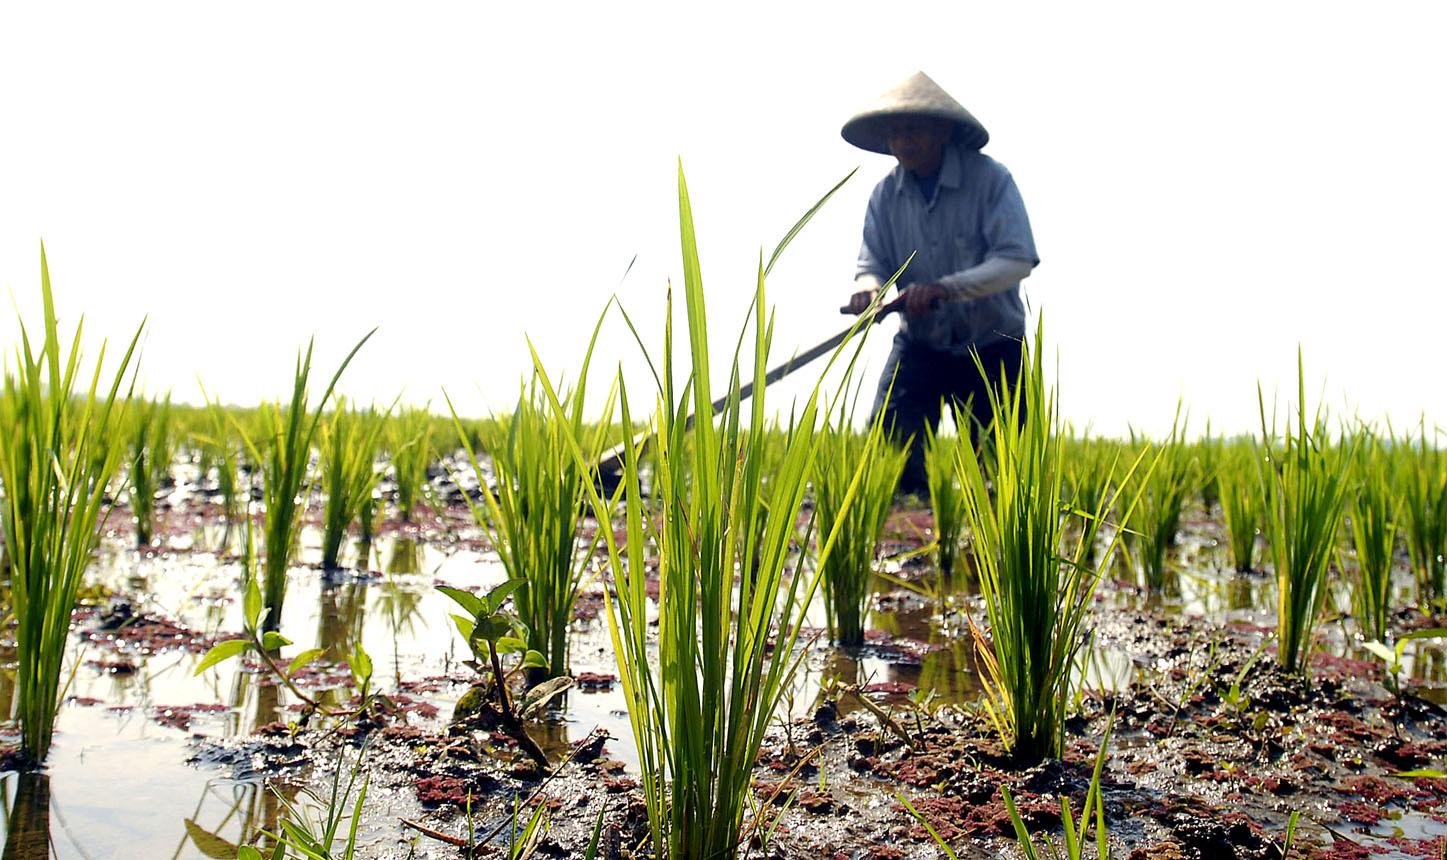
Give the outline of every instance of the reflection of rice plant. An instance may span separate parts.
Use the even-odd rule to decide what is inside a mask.
[[[1253,569],[1257,534],[1262,522],[1264,504],[1261,459],[1254,441],[1246,440],[1232,449],[1219,476],[1222,510],[1228,534],[1228,541],[1234,566],[1237,571],[1246,572]]]
[[[16,713],[21,727],[23,752],[35,763],[48,755],[57,707],[61,671],[75,598],[99,537],[97,525],[109,507],[108,486],[126,449],[119,433],[132,395],[121,390],[140,332],[132,340],[107,389],[101,379],[104,346],[91,379],[82,376],[80,343],[83,324],[78,324],[68,351],[62,354],[46,259],[42,246],[43,339],[35,351],[22,319],[14,373],[6,373],[4,394],[0,399],[0,483],[6,488],[0,512],[10,565],[12,611],[16,620]]]
[[[1064,448],[1053,394],[1045,386],[1038,329],[1035,350],[1026,356],[1018,384],[989,392],[995,414],[1004,418],[993,423],[984,464],[962,454],[967,523],[972,532],[975,562],[989,625],[989,645],[978,630],[986,710],[1016,760],[1029,765],[1060,751],[1064,722],[1071,698],[1072,667],[1083,638],[1083,623],[1102,570],[1084,563],[1085,546],[1078,544],[1074,553],[1062,559],[1062,531],[1070,509],[1061,507]],[[1090,516],[1103,520],[1115,501],[1102,500]],[[1128,487],[1135,469],[1134,464],[1121,479]]]
[[[838,532],[838,540],[829,556],[820,562],[826,594],[829,624],[834,640],[841,645],[858,645],[863,643],[864,617],[870,595],[869,587],[877,543],[882,532],[907,456],[907,450],[891,443],[883,430],[882,411],[863,436],[848,429],[848,412],[840,415],[840,425],[828,428],[821,435],[813,482],[820,528],[824,533]]]
[[[606,443],[607,424],[585,425],[583,412],[588,364],[597,333],[596,328],[576,391],[563,396],[555,410],[532,382],[521,394],[503,435],[487,441],[496,479],[496,491],[490,488],[463,426],[458,421],[457,430],[481,489],[481,506],[466,497],[475,519],[487,532],[509,578],[529,584],[513,597],[528,632],[527,646],[545,656],[549,677],[568,675],[568,642],[574,604],[584,583],[586,566],[597,544],[581,540],[585,510],[585,485],[594,480],[586,467],[573,456],[572,444],[581,444],[587,462],[597,461]]]
[[[1309,425],[1305,398],[1304,373],[1299,356],[1298,409],[1297,431],[1287,430],[1283,439],[1277,440],[1274,421],[1268,429],[1263,398],[1259,395],[1265,449],[1270,460],[1265,476],[1265,521],[1267,542],[1275,565],[1278,593],[1278,664],[1288,672],[1305,671],[1312,629],[1327,593],[1326,578],[1342,516],[1348,480],[1349,453],[1331,445],[1324,416],[1319,409]]]
[[[931,430],[927,436],[924,456],[935,532],[935,555],[937,566],[941,573],[948,576],[955,571],[963,528],[964,504],[960,477],[956,468],[959,456],[956,449],[967,443],[961,440],[968,439],[957,434],[941,436]],[[968,420],[961,417],[955,426],[960,426],[959,421]]]
[[[1394,519],[1392,481],[1390,461],[1380,439],[1364,428],[1361,432],[1364,440],[1354,461],[1356,490],[1349,515],[1351,538],[1357,561],[1355,575],[1351,581],[1353,606],[1361,633],[1367,640],[1386,642],[1391,592],[1391,573],[1396,545],[1397,525]]]
[[[773,466],[771,503],[760,538],[750,528],[761,500],[767,424],[763,392],[771,327],[764,318],[764,280],[771,266],[760,266],[754,303],[753,374],[754,396],[747,414],[738,393],[742,380],[736,352],[722,413],[710,421],[712,395],[704,294],[686,188],[680,170],[679,183],[690,367],[676,368],[670,306],[662,366],[654,368],[658,392],[655,489],[661,510],[648,505],[639,485],[637,446],[626,446],[622,483],[626,544],[620,545],[611,529],[603,529],[617,598],[606,603],[620,677],[636,743],[655,857],[729,860],[740,853],[739,837],[760,746],[783,692],[798,664],[795,650],[804,607],[819,578],[784,574],[816,447],[817,387],[799,412],[789,433],[783,460]],[[659,601],[656,639],[651,628],[647,580],[650,547],[656,547]],[[625,386],[618,397],[625,434],[635,430]],[[589,499],[601,522],[609,521],[609,506],[589,484]],[[702,417],[687,445],[685,414],[691,410]],[[541,377],[555,410],[560,406],[545,376]],[[827,537],[820,555],[827,559],[834,542]],[[688,379],[680,392],[674,380]]]
[[[1410,441],[1402,446],[1403,456],[1409,462],[1400,470],[1402,499],[1401,506],[1402,524],[1417,580],[1420,604],[1438,609],[1447,606],[1447,455],[1429,443],[1424,419],[1419,428],[1418,447],[1414,455]]]
[[[321,479],[325,495],[322,564],[325,569],[337,569],[342,542],[352,522],[357,519],[363,506],[371,499],[382,473],[375,466],[384,419],[372,409],[362,412],[348,406],[342,398],[338,398],[332,416],[320,426]]]
[[[308,345],[304,358],[298,353],[291,401],[284,410],[279,404],[264,404],[261,410],[262,425],[267,431],[259,441],[242,429],[241,436],[253,461],[259,464],[262,472],[265,507],[264,545],[266,551],[264,570],[264,604],[267,611],[263,624],[264,629],[274,631],[279,628],[289,562],[299,534],[312,442],[322,415],[322,411],[343,371],[360,348],[374,334],[375,329],[359,341],[343,361],[320,398],[315,412],[308,416],[308,381],[311,369],[312,343]],[[241,429],[233,417],[233,426]],[[222,409],[218,402],[213,408]]]
[[[427,470],[432,458],[431,434],[433,425],[432,417],[426,408],[407,407],[401,410],[394,420],[387,422],[386,443],[391,463],[399,515],[404,522],[410,522],[427,485]]]
[[[171,403],[169,393],[164,400],[140,400],[132,406],[127,431],[129,497],[133,514],[138,548],[149,546],[153,539],[155,497],[158,491],[169,477],[177,441],[173,428]]]

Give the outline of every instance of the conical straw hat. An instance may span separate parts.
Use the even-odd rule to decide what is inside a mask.
[[[987,143],[989,136],[984,126],[959,103],[923,72],[918,72],[880,97],[873,106],[850,119],[841,130],[843,138],[853,145],[872,152],[888,154],[888,120],[902,116],[925,116],[949,120],[954,126],[954,140],[977,150]]]

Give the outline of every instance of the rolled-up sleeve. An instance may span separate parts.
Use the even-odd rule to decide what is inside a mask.
[[[1029,262],[1032,267],[1039,264],[1032,231],[1021,194],[1008,170],[1000,167],[981,226],[986,246],[985,256],[1003,257]]]

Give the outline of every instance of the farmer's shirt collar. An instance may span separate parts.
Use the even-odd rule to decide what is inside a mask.
[[[895,171],[902,176],[895,186],[895,194],[906,193],[906,186],[912,186],[921,194],[927,210],[932,210],[938,198],[938,190],[941,186],[954,189],[962,188],[963,168],[957,147],[946,143],[940,169],[933,177],[924,178],[897,166]]]

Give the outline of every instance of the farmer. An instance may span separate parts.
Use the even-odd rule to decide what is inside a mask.
[[[921,71],[903,82],[842,126],[843,139],[862,149],[894,156],[898,165],[873,189],[866,213],[854,291],[846,310],[857,315],[867,309],[885,283],[908,262],[896,283],[905,301],[905,313],[878,386],[874,407],[896,441],[913,440],[899,492],[928,496],[923,450],[926,427],[936,427],[944,401],[970,411],[972,440],[993,418],[985,386],[1006,376],[1013,382],[1019,371],[1026,314],[1018,283],[1039,263],[1024,203],[1008,170],[980,151],[989,138],[983,124]],[[975,364],[976,354],[985,370],[984,377]]]

